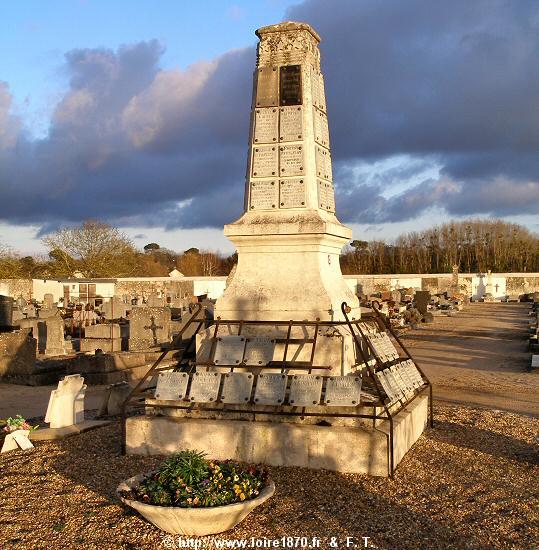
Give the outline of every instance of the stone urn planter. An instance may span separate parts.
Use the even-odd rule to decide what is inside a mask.
[[[160,529],[171,534],[202,536],[220,533],[232,529],[244,519],[252,510],[266,501],[275,493],[275,483],[271,479],[255,498],[236,503],[220,506],[192,508],[153,505],[125,498],[123,494],[130,491],[137,486],[148,474],[140,474],[121,483],[117,489],[117,495],[124,504],[136,510],[146,519]]]

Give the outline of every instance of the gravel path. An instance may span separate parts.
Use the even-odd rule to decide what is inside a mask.
[[[436,409],[436,427],[424,434],[400,464],[394,480],[295,468],[271,468],[277,488],[275,496],[254,512],[234,530],[219,537],[223,539],[294,536],[321,537],[320,548],[327,548],[331,537],[338,537],[345,549],[344,537],[353,537],[360,548],[363,542],[361,537],[371,537],[370,544],[382,549],[533,548],[539,539],[537,496],[538,456],[536,435],[539,427],[538,419],[515,414],[462,407],[442,406]],[[120,480],[155,467],[159,457],[118,456],[118,425],[112,425],[59,442],[39,443],[34,451],[15,451],[0,456],[0,548],[108,548],[157,548],[176,547],[159,531],[116,501],[114,491]]]
[[[474,303],[468,305],[454,317],[436,317],[435,322],[407,332],[403,339],[411,354],[426,373],[433,385],[434,399],[443,402],[500,409],[521,414],[539,416],[539,372],[528,372],[532,354],[528,350],[528,332],[530,303]]]

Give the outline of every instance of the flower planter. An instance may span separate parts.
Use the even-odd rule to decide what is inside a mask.
[[[138,485],[147,474],[140,474],[121,483],[117,489],[117,495],[124,504],[134,509],[158,528],[171,534],[191,535],[200,536],[215,534],[232,529],[239,523],[255,508],[267,500],[274,494],[275,486],[274,481],[269,481],[268,485],[262,489],[259,495],[253,499],[222,506],[191,508],[161,506],[148,504],[135,500],[126,499],[121,493],[130,490]]]

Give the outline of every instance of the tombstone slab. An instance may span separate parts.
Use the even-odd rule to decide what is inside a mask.
[[[83,422],[84,420],[84,396],[86,388],[84,384],[84,379],[79,375],[68,375],[59,381],[57,389],[52,391],[50,397],[45,417],[45,422],[50,423],[50,428],[60,428]]]
[[[160,348],[162,344],[170,343],[171,321],[171,313],[169,308],[149,307],[137,307],[130,311],[129,322],[129,351],[143,350],[155,348]]]

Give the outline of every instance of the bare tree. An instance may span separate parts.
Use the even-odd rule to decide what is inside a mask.
[[[67,276],[72,275],[75,269],[81,271],[85,277],[112,277],[133,275],[136,271],[137,265],[137,251],[129,238],[118,229],[100,221],[87,220],[80,226],[69,228],[62,228],[44,238],[43,242],[49,249],[49,254],[53,260],[61,264]]]

